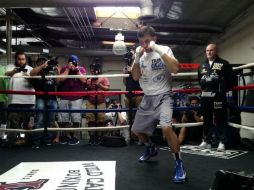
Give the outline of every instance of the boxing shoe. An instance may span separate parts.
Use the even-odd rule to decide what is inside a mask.
[[[184,169],[182,160],[178,159],[179,160],[175,160],[175,166],[174,175],[173,182],[176,183],[182,183],[186,181],[186,173]]]
[[[151,146],[147,146],[145,151],[139,158],[139,162],[143,162],[147,161],[152,157],[153,157],[158,155],[157,147],[156,149],[155,145],[149,145]]]

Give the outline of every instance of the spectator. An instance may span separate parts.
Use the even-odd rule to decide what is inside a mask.
[[[180,145],[184,143],[185,136],[186,132],[186,128],[182,127],[181,128],[177,127],[174,127],[174,130],[178,138],[179,143]],[[172,123],[174,124],[181,123],[182,115],[183,115],[182,112],[178,111],[173,111],[172,119]]]
[[[127,117],[127,113],[125,112],[110,112],[105,114],[108,116],[106,121],[111,122],[113,126],[120,126],[127,125],[128,121]],[[129,144],[130,142],[130,132],[128,128],[124,128],[126,129],[120,129],[120,136],[124,137],[126,144]],[[122,109],[122,105],[121,105],[119,100],[115,100],[111,105],[110,103],[109,109]]]
[[[57,61],[55,60],[48,60],[45,58],[39,58],[36,62],[36,67],[31,71],[30,75],[33,76],[39,75],[44,76],[52,76],[59,75],[59,71],[57,67]],[[52,78],[46,78],[44,82],[44,79],[41,78],[39,79],[35,79],[34,82],[34,86],[36,91],[51,92],[55,92],[60,79]],[[38,95],[36,97],[36,108],[44,110],[45,108],[45,100],[47,103],[47,109],[57,109],[57,101],[56,96]],[[44,123],[46,120],[47,124],[46,122],[47,127],[55,126],[54,125],[56,117],[56,113],[52,112],[48,113],[47,118],[48,119],[44,118],[44,113],[42,112],[38,112],[36,116],[36,123],[35,128],[44,128],[45,123]],[[40,144],[40,140],[42,139],[46,145],[51,145],[52,143],[52,133],[45,134],[44,138],[41,137],[43,137],[41,133],[34,133],[32,136],[32,148],[39,148]]]
[[[97,78],[91,78],[87,79],[87,84],[86,82],[87,90],[92,91],[108,91],[109,89],[110,84],[108,78],[104,77],[101,77]],[[97,95],[90,95],[88,96],[87,105],[87,109],[105,109],[106,107],[106,102],[105,95],[101,94]],[[105,113],[101,112],[97,113],[87,113],[86,116],[87,121],[89,127],[101,126],[105,126]],[[89,145],[95,145],[100,143],[102,134],[99,132],[89,131],[90,138],[89,143]],[[96,59],[95,62],[90,65],[90,71],[92,75],[99,75],[101,72],[101,66],[98,59]]]
[[[79,78],[68,78],[62,77],[64,78],[60,78],[59,91],[66,92],[64,91],[71,92],[75,92],[84,90],[83,88],[85,81],[86,83],[86,79],[85,77]],[[75,55],[70,55],[68,61],[67,65],[61,69],[60,74],[61,75],[72,75],[81,76],[86,74],[85,68],[81,66],[77,65],[79,64],[79,60],[77,56]],[[68,110],[77,109],[82,109],[83,96],[61,96],[61,98],[59,108],[62,109],[70,109]],[[65,128],[67,127],[71,127],[78,128],[81,124],[81,113],[62,113],[61,112],[60,117],[61,126]],[[79,144],[79,141],[78,132],[73,132],[69,133],[64,134],[66,135],[61,136],[60,143],[62,144],[75,145]]]
[[[19,91],[35,91],[31,81],[31,79],[23,78],[16,78],[14,77],[29,76],[32,69],[32,67],[28,66],[26,61],[26,57],[24,52],[20,51],[21,52],[16,52],[15,57],[15,64],[7,65],[5,75],[11,77],[10,82],[10,90]],[[34,115],[33,113],[25,112],[12,112],[8,114],[8,119],[10,123],[9,128],[13,129],[17,129],[21,128],[26,129],[30,129],[33,127]],[[35,102],[35,95],[29,95],[9,94],[9,103],[8,108],[21,109],[33,109]],[[8,145],[25,145],[25,135],[20,133],[19,134],[15,133],[8,133]]]
[[[0,93],[0,108],[1,110],[7,106],[6,104],[8,100],[8,96],[9,95],[5,94]],[[0,78],[0,90],[7,90],[8,88],[8,84],[6,79],[2,78]],[[1,114],[0,121],[0,125],[6,125],[7,119],[6,121],[7,117],[6,119],[6,113],[4,112],[0,112]],[[4,67],[0,65],[0,76],[6,75],[5,74],[5,69]],[[5,133],[0,133],[0,143],[4,142],[7,139],[4,139],[5,135]]]
[[[188,128],[182,127],[181,129],[178,138],[181,143],[193,141],[200,141],[202,137],[202,126],[196,126],[194,127],[186,127]],[[202,122],[203,120],[203,118],[199,110],[195,109],[191,110],[184,111],[181,119],[181,123],[191,123]],[[189,106],[194,108],[200,106],[200,99],[196,96],[190,96],[188,102],[189,102],[188,104]]]
[[[125,78],[124,76],[123,81],[126,87],[126,91],[130,92],[133,91],[142,91],[142,90],[138,81],[133,80],[131,73],[132,64],[134,56],[134,50],[130,50],[125,55],[125,59],[127,64],[123,71],[125,75],[126,74],[129,74],[129,77]],[[135,94],[130,93],[126,94],[124,100],[126,109],[127,108],[138,108],[142,100],[143,96],[142,94]],[[129,124],[132,125],[135,115],[136,112],[128,112]],[[131,136],[132,140],[137,140],[139,144],[143,144],[142,143],[140,139],[139,141],[138,138],[135,134],[131,132]]]
[[[4,94],[0,93],[0,109],[2,109],[6,107],[6,104],[8,99],[8,95],[6,94]],[[4,78],[0,78],[0,90],[7,90],[8,88],[8,84],[6,79]],[[6,114],[3,112],[1,112],[0,122],[0,126],[2,124],[6,124]],[[5,74],[5,69],[4,67],[0,65],[0,76],[6,75]]]

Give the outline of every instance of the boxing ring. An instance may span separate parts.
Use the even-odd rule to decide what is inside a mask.
[[[78,96],[97,95],[102,94],[106,96],[115,95],[138,94],[142,94],[142,91],[131,91],[133,92],[125,91],[91,91],[69,92],[48,92],[38,91],[34,92],[30,91],[20,91],[4,90],[0,90],[0,93],[5,94],[35,95],[49,95],[47,96],[55,95],[59,97],[64,96]],[[78,113],[115,112],[130,112],[137,110],[132,108],[112,109],[75,109],[71,110],[57,109],[49,109],[45,106],[47,112],[55,112]],[[90,131],[99,130],[116,130],[124,128],[129,128],[130,125],[124,125],[126,126],[103,127],[90,127],[70,128],[52,128],[46,127],[46,131],[47,130],[52,131],[77,131],[92,130]],[[110,78],[121,77],[129,77],[129,74],[107,74],[105,75],[86,75],[82,76],[72,75],[45,76],[46,80],[48,78],[93,78],[106,77]],[[0,132],[20,132],[25,133],[40,132],[45,129],[31,129],[27,130],[21,129],[16,129],[0,128]],[[35,109],[24,109],[6,108],[1,110],[1,112],[28,112],[28,111],[36,113],[37,112],[44,112],[45,110]],[[200,88],[191,88],[189,89],[172,89],[172,93],[181,93],[190,94],[202,92]],[[254,83],[249,85],[241,86],[236,86],[232,88],[232,91],[249,90],[254,89]],[[172,124],[173,126],[178,127],[191,127],[203,125],[202,121],[197,123],[190,123]],[[186,77],[190,76],[194,77],[198,76],[196,72],[188,72],[184,73],[172,74],[173,77]],[[254,111],[254,106],[232,106],[232,107],[241,111],[247,111],[251,112]],[[248,126],[232,123],[228,123],[231,127],[247,129],[248,130],[254,131],[254,127]],[[180,67],[182,69],[195,69],[198,67],[197,64],[181,64]],[[253,67],[254,63],[250,63],[245,65],[233,68],[233,70],[240,70]],[[42,78],[41,76],[19,76],[18,78],[37,79]],[[193,109],[193,107],[174,107],[174,110],[189,110]],[[0,76],[2,78],[12,78],[5,76]],[[194,109],[199,109],[199,107]]]
[[[160,147],[158,158],[150,161],[146,164],[138,164],[137,159],[138,155],[143,151],[143,147],[132,144],[120,148],[97,146],[90,146],[82,144],[75,146],[64,146],[60,145],[47,147],[43,147],[35,151],[29,147],[0,148],[0,162],[4,163],[0,168],[0,179],[2,174],[8,170],[21,162],[25,163],[36,162],[40,163],[51,162],[63,162],[68,164],[69,161],[94,161],[116,161],[116,167],[107,169],[115,170],[115,189],[120,190],[141,190],[139,189],[154,190],[154,186],[161,190],[172,189],[186,190],[197,189],[209,189],[215,176],[214,175],[215,171],[224,168],[232,168],[236,170],[243,170],[247,172],[254,172],[254,166],[248,162],[254,159],[254,152],[249,152],[241,156],[228,160],[212,157],[208,157],[184,153],[183,157],[189,180],[184,184],[177,186],[170,181],[172,166],[171,157],[168,153],[168,150],[163,150],[164,147]],[[80,96],[101,94],[108,95],[123,95],[131,92],[126,91],[84,91],[80,92],[47,92],[47,95],[68,96]],[[79,128],[56,128],[46,127],[46,131],[93,131],[116,130],[130,128],[131,124],[130,125],[106,127],[88,127],[82,126]],[[137,111],[133,108],[123,108],[121,109],[78,109],[74,110],[54,109],[48,109],[47,112],[87,113],[110,112],[124,112]],[[45,128],[27,130],[23,129],[16,129],[0,128],[0,132],[9,133],[15,132],[30,133],[43,132]],[[40,95],[44,95],[46,92],[17,91],[1,90],[0,93],[7,94]],[[36,113],[46,111],[37,109],[14,109],[7,108],[0,111],[3,112],[23,112],[27,111]],[[200,92],[199,88],[181,89],[171,89],[176,93],[195,94]],[[229,122],[228,125],[234,128],[244,129],[253,132],[254,128],[250,126]],[[192,127],[203,126],[202,122],[196,123],[177,123],[172,125],[176,127]],[[103,75],[97,76],[91,75],[79,76],[88,78],[107,77],[127,77],[130,75],[124,74],[118,74],[114,75]],[[243,90],[250,90],[254,89],[254,85],[234,86],[232,90],[238,91]],[[253,112],[254,107],[250,106],[231,105],[238,110]],[[187,73],[178,73],[172,77],[182,77],[189,76],[196,77],[197,73],[193,72]],[[193,110],[193,107],[182,106],[180,107],[174,107],[174,110]],[[235,70],[253,67],[254,63],[234,68]],[[132,91],[133,95],[143,93],[140,91]],[[68,74],[67,78],[77,78],[77,76],[69,76]],[[40,78],[40,76],[32,77],[25,78]],[[63,76],[50,77],[52,78],[63,77]],[[6,76],[0,76],[6,78]]]

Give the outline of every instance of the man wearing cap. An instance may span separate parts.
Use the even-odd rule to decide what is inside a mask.
[[[86,82],[86,78],[68,78],[64,77],[60,79],[59,91],[66,92],[73,92],[82,91],[83,89],[84,83]],[[78,57],[75,55],[70,55],[68,61],[67,65],[61,69],[60,74],[61,75],[77,75],[77,76],[86,74],[86,72],[85,68],[78,65],[79,61]],[[72,127],[76,128],[80,126],[81,122],[81,113],[60,113],[60,118],[61,126],[66,128],[67,127]],[[61,96],[60,106],[59,104],[60,109],[81,109],[82,107],[83,97],[81,96]],[[77,136],[78,135],[73,132],[72,133],[68,133],[65,135],[61,137],[60,142],[62,144],[75,145],[79,143],[79,141]]]
[[[87,79],[87,83],[86,84],[87,90],[92,91],[108,91],[110,86],[110,84],[108,78],[104,77],[101,77],[97,78],[91,78]],[[88,98],[87,103],[86,105],[87,109],[105,109],[106,107],[106,101],[105,96],[104,94],[100,94],[98,95],[89,95]],[[87,112],[86,117],[88,124],[89,127],[101,126],[105,126],[105,113],[101,112],[98,113],[88,113]],[[95,145],[100,143],[102,134],[98,132],[90,131],[89,132],[90,138],[89,145]],[[96,59],[95,62],[90,65],[90,73],[93,75],[99,75],[101,72],[101,66],[98,59]]]

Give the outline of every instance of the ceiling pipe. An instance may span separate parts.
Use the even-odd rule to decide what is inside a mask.
[[[78,15],[77,14],[76,9],[74,8],[69,8],[69,11],[74,19],[79,29],[78,31],[81,33],[85,40],[85,42],[88,38],[88,35],[84,32],[81,21]]]
[[[12,42],[12,18],[11,20],[12,15],[12,11],[11,9],[7,9],[6,12],[6,48],[7,60],[7,64],[11,64],[12,60],[11,52],[12,52],[11,44]]]
[[[63,7],[63,9],[67,17],[71,24],[77,35],[82,42],[83,44],[84,42],[77,29],[75,26],[75,25],[70,17],[70,16],[66,9]]]
[[[45,0],[32,0],[34,1],[28,0],[1,0],[0,3],[0,7],[5,8],[23,8],[42,7],[86,7],[105,6],[139,6],[139,0],[70,0]]]

